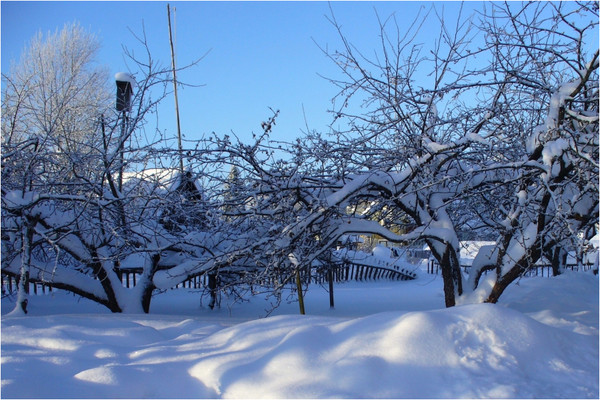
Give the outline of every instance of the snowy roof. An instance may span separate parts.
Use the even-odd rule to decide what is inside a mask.
[[[480,252],[481,248],[490,246],[493,247],[495,246],[496,242],[490,241],[460,241],[460,259],[461,265],[466,266],[473,264],[474,261]]]
[[[136,179],[141,181],[150,182],[169,192],[172,192],[178,189],[183,183],[182,174],[178,168],[152,168],[134,172],[125,172],[123,175],[126,182]],[[197,179],[192,179],[193,174],[190,170],[183,173],[187,176],[186,181],[191,181],[198,192],[202,193],[202,187],[201,182]]]

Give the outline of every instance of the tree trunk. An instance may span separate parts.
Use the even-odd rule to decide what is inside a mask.
[[[28,310],[27,311],[29,288],[29,282],[30,274],[34,228],[37,221],[33,219],[26,218],[26,222],[25,230],[23,234],[22,251],[22,257],[20,273],[18,284],[17,301],[15,307],[14,312],[18,313],[22,312],[27,314]]]
[[[567,253],[557,246],[553,249],[551,261],[552,265],[553,276],[559,276],[563,271],[566,263]]]
[[[157,270],[160,259],[160,254],[155,254],[151,256],[152,266],[150,271],[144,271],[140,279],[139,284],[144,285],[141,300],[144,313],[149,313],[151,298],[152,300],[152,293],[156,287],[153,282],[152,278]]]
[[[141,302],[142,300],[142,306],[144,313],[149,313],[150,304],[152,296],[152,294],[155,288],[154,284],[150,281],[146,287],[145,287],[143,292]]]
[[[456,296],[461,295],[463,291],[462,286],[462,276],[456,255],[450,244],[446,243],[445,245],[443,254],[440,256],[437,252],[433,251],[433,247],[430,245],[433,254],[437,259],[441,269],[444,286],[445,306],[448,307],[453,307],[456,303]]]
[[[446,308],[455,306],[456,303],[454,283],[452,277],[450,269],[443,265],[441,265],[443,283],[443,287],[445,300],[445,304]]]
[[[499,277],[495,283],[488,297],[484,302],[487,303],[497,303],[500,297],[506,288],[533,265],[534,262],[528,263],[525,257],[517,263],[506,273],[500,277],[499,272],[498,275]]]
[[[98,280],[100,281],[103,289],[107,296],[107,300],[104,305],[108,308],[114,313],[122,312],[122,309],[118,303],[115,292],[115,290],[112,285],[111,280],[108,274],[109,274],[103,266],[101,262],[92,262],[92,267]],[[109,273],[113,273],[118,275],[115,271]],[[121,278],[117,280],[121,283]]]

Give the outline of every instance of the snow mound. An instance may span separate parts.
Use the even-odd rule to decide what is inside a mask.
[[[522,280],[516,284],[509,286],[504,294],[500,299],[500,304],[522,312],[538,321],[548,325],[565,329],[578,333],[592,335],[599,335],[598,288],[598,278],[590,273],[580,273],[566,270],[564,273],[551,279],[541,280],[536,279],[528,280]]]
[[[4,318],[2,330],[2,396],[82,398],[98,397],[239,398],[363,398],[462,398],[569,397],[586,398],[598,396],[598,335],[584,335],[545,325],[519,312],[500,305],[478,304],[431,311],[407,312],[387,312],[350,320],[328,317],[284,315],[242,323],[228,328],[191,319],[185,320],[152,316],[123,318],[112,316],[61,316]],[[44,377],[45,385],[23,385],[32,376]]]
[[[465,306],[447,310],[404,313],[389,312],[344,322],[317,317],[282,316],[247,323],[223,330],[206,339],[205,349],[214,349],[190,369],[189,373],[221,397],[232,398],[298,397],[305,398],[339,397],[348,398],[374,397],[379,398],[447,398],[470,397],[474,398],[555,397],[558,392],[570,397],[595,397],[598,393],[597,367],[598,361],[597,339],[545,326],[518,312],[496,305],[485,304]]]

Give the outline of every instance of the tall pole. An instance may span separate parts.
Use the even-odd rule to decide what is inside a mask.
[[[180,160],[180,171],[183,176],[184,171],[183,160],[183,152],[181,134],[180,123],[177,88],[176,69],[175,54],[173,41],[172,36],[171,19],[170,6],[171,5],[167,4],[169,34],[172,63],[173,80],[174,92],[175,104],[176,118],[178,138],[178,143]]]
[[[118,168],[118,176],[117,189],[115,189],[112,179],[108,174],[109,184],[114,196],[120,198],[123,187],[124,161],[125,142],[128,136],[128,119],[127,115],[131,108],[131,96],[133,93],[133,88],[136,84],[134,77],[130,74],[123,72],[118,72],[115,77],[117,89],[116,110],[122,112],[121,129],[121,133],[119,137],[118,150],[119,163]],[[117,204],[122,223],[123,229],[126,229],[127,223],[123,204],[120,199]],[[106,151],[108,144],[104,130],[104,122],[102,119],[102,128],[103,138]]]
[[[127,118],[126,109],[123,109],[122,113],[121,130],[121,134],[119,144],[119,167],[118,184],[118,188],[120,194],[122,191],[123,182],[124,160],[125,134],[126,136],[126,120]]]

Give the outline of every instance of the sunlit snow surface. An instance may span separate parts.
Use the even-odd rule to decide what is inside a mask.
[[[327,291],[313,284],[306,296],[308,317],[297,315],[297,303],[285,304],[266,318],[259,318],[270,305],[260,296],[245,304],[229,305],[224,297],[219,310],[200,306],[199,294],[182,289],[155,297],[149,315],[113,315],[93,303],[59,292],[44,296],[31,296],[29,317],[6,317],[14,305],[9,298],[2,299],[1,398],[295,398],[557,398],[598,398],[598,277],[588,273],[569,273],[557,278],[526,278],[509,288],[498,305],[480,304],[444,309],[440,277],[422,275],[414,281],[335,284],[336,309],[330,311]]]

